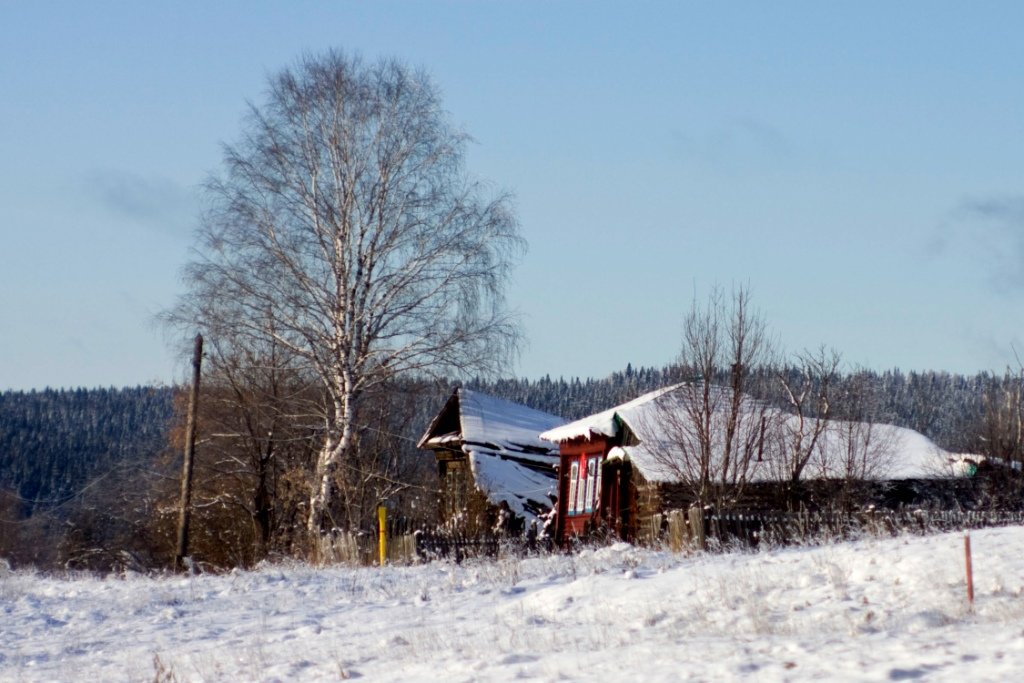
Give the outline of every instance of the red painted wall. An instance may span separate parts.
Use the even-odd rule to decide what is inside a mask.
[[[574,535],[582,535],[593,526],[600,515],[601,488],[603,484],[601,480],[602,464],[607,454],[608,444],[606,438],[599,437],[591,439],[560,443],[559,491],[557,541],[563,545]]]

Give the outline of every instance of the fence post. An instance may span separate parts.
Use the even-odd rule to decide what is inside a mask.
[[[682,551],[683,543],[683,527],[685,526],[682,517],[682,511],[675,509],[668,512],[668,526],[669,546],[672,552],[678,553]]]
[[[974,595],[972,562],[970,536],[969,532],[966,532],[964,538],[965,561],[966,569],[967,594],[969,607],[973,610]]]
[[[387,518],[387,511],[385,506],[378,506],[379,538],[379,562],[381,567],[385,566],[387,555],[387,530],[386,526]]]
[[[693,534],[698,548],[702,550],[706,549],[706,541],[703,514],[704,510],[700,507],[695,505],[690,507],[688,516]]]

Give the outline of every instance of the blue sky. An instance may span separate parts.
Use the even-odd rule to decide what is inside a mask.
[[[530,246],[509,288],[510,303],[522,313],[528,345],[514,374],[599,377],[632,364],[661,366],[677,357],[682,319],[692,300],[717,285],[747,284],[783,346],[791,350],[829,344],[853,366],[970,372],[1003,368],[1021,346],[1024,285],[1024,4],[1017,2],[696,3],[502,2],[203,2],[149,3],[9,2],[0,10],[0,389],[169,383],[184,378],[185,362],[173,354],[152,316],[174,302],[192,238],[199,185],[220,163],[220,144],[236,139],[246,100],[260,101],[266,77],[306,53],[338,47],[371,58],[393,55],[434,74],[452,118],[476,138],[467,158],[469,170],[516,195],[523,233]]]

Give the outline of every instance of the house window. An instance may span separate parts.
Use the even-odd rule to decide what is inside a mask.
[[[585,512],[589,513],[593,511],[594,492],[596,481],[596,458],[590,458],[589,460],[585,459],[587,473],[585,499]]]
[[[586,462],[585,458],[581,458],[579,465],[579,482],[577,487],[576,514],[583,514],[586,510],[586,491],[588,476],[586,469]]]
[[[592,454],[582,454],[573,457],[569,464],[569,475],[566,509],[567,515],[578,515],[591,514],[599,507],[601,484],[600,455]]]
[[[588,462],[588,473],[587,512],[593,511],[598,505],[600,499],[601,477],[601,469],[599,463],[599,457],[593,455]]]
[[[568,514],[576,514],[576,495],[578,486],[579,468],[579,462],[572,462],[569,478],[569,491],[567,505]]]

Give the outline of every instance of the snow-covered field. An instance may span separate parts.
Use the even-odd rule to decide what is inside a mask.
[[[848,680],[1007,681],[1024,679],[1024,527],[1009,527],[972,533],[976,597],[973,612],[966,602],[962,534],[868,540],[831,546],[724,555],[672,555],[619,545],[575,555],[380,569],[276,566],[225,575],[96,578],[84,576],[51,577],[22,571],[0,573],[0,681],[335,681],[348,678],[377,681],[634,680]]]

